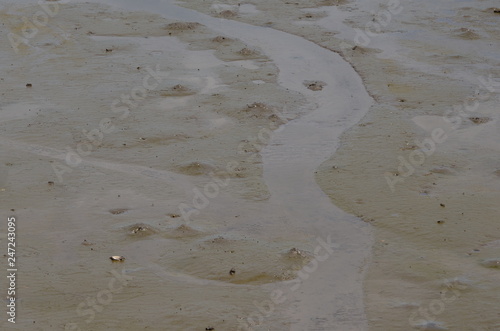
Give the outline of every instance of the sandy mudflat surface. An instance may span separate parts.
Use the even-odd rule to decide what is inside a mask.
[[[25,330],[308,330],[497,330],[500,326],[499,285],[500,237],[499,80],[500,17],[494,1],[427,2],[391,1],[146,1],[142,2],[105,0],[88,3],[71,1],[47,2],[45,7],[22,2],[2,1],[0,33],[6,41],[0,45],[0,199],[2,220],[14,215],[18,223],[18,255],[17,324],[1,321],[2,328]],[[110,262],[110,255],[124,255],[124,262]]]

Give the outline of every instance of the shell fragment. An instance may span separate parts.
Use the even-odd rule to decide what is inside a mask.
[[[125,259],[125,257],[121,256],[110,256],[110,259],[113,261],[119,262],[123,262]]]

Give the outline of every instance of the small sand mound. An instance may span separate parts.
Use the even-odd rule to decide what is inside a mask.
[[[218,16],[224,18],[232,18],[237,16],[237,12],[230,10],[224,10],[219,13]]]
[[[475,124],[483,124],[488,122],[492,120],[491,119],[487,117],[470,117],[469,120],[473,122]]]
[[[290,270],[299,270],[303,268],[306,264],[313,260],[314,256],[308,252],[294,248],[293,248],[282,254],[284,264],[286,264]]]
[[[481,265],[488,268],[500,268],[500,258],[493,258],[489,259],[486,259],[482,261],[481,260]]]
[[[109,210],[109,214],[110,213],[114,215],[119,215],[124,213],[128,211],[128,209],[124,208],[116,208],[118,209],[113,209]]]
[[[193,162],[188,162],[180,165],[176,167],[177,171],[184,174],[193,176],[206,175],[207,175],[212,172],[216,172],[218,168],[214,165],[208,162],[198,161],[191,161]]]
[[[273,114],[273,108],[270,106],[264,103],[260,102],[255,102],[251,104],[247,104],[247,107],[242,111],[247,114],[248,114],[252,117],[259,118],[267,118],[271,119],[270,117],[277,114]]]
[[[472,30],[467,28],[461,28],[457,30],[456,29],[457,36],[463,39],[472,40],[480,39],[480,36]]]
[[[201,26],[202,26],[202,24],[195,22],[174,22],[176,23],[171,23],[166,26],[167,29],[170,30],[193,30]]]
[[[251,49],[244,47],[246,48],[242,48],[239,52],[238,50],[238,54],[245,56],[248,56],[257,54],[257,52]]]
[[[447,175],[455,175],[457,174],[456,171],[450,168],[446,167],[435,167],[430,170],[430,172],[438,174]]]
[[[255,102],[251,104],[247,104],[247,108],[244,110],[247,112],[252,112],[253,114],[260,113],[267,113],[272,112],[272,107],[264,103],[260,102]]]
[[[190,245],[188,250],[181,254],[172,254],[165,257],[164,264],[169,268],[175,269],[197,277],[237,284],[264,284],[297,278],[297,272],[308,262],[301,256],[302,252],[298,250],[294,251],[295,257],[291,258],[284,257],[278,250],[268,243],[254,240],[231,238],[219,236],[203,240],[196,246]]]
[[[210,241],[211,243],[220,244],[224,244],[229,242],[229,240],[221,236],[220,236]]]
[[[251,104],[248,104],[247,107],[248,109],[265,110],[265,111],[271,109],[265,103],[259,102],[255,102]]]
[[[287,121],[284,119],[275,114],[272,114],[268,116],[268,119],[274,123],[279,124],[277,125],[285,124]]]
[[[469,281],[466,279],[456,278],[452,278],[454,279],[447,279],[445,280],[443,285],[447,287],[449,289],[463,290],[467,289],[470,285],[470,281]]]
[[[324,12],[316,13],[311,12],[298,17],[299,20],[317,20],[325,17],[328,15]]]
[[[160,93],[161,96],[183,96],[192,95],[196,93],[195,91],[188,87],[181,84],[178,84],[166,90],[162,90]]]
[[[158,230],[149,225],[142,223],[138,223],[127,227],[126,229],[128,234],[131,236],[141,237],[148,236],[153,234],[158,233]]]
[[[285,257],[290,258],[302,258],[300,259],[310,256],[310,255],[296,248],[292,248],[284,254]]]
[[[320,91],[324,88],[323,87],[327,85],[325,82],[319,81],[304,81],[303,84],[305,86],[309,89],[313,91]]]
[[[218,36],[214,38],[213,37],[212,41],[215,42],[219,43],[233,41],[232,39],[224,36]]]
[[[224,236],[219,236],[214,238],[206,240],[199,245],[200,248],[204,250],[205,249],[222,249],[225,247],[229,247],[237,244],[237,241],[223,237]]]
[[[187,91],[190,89],[180,84],[178,84],[173,87],[172,88],[173,90],[178,91]]]
[[[183,224],[176,228],[172,229],[165,234],[165,237],[170,238],[174,238],[178,239],[194,237],[198,236],[203,234],[203,232],[197,230],[187,225]]]

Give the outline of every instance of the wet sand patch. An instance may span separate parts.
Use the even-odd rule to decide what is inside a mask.
[[[439,297],[439,288],[428,286],[429,282],[438,278],[444,272],[453,276],[460,273],[479,274],[475,280],[491,290],[491,274],[482,274],[478,266],[481,258],[494,258],[484,256],[468,259],[456,257],[475,244],[490,242],[496,224],[488,221],[496,217],[488,202],[495,201],[487,192],[495,192],[495,187],[484,179],[497,171],[497,164],[480,154],[474,154],[480,162],[473,162],[466,153],[478,147],[471,143],[475,139],[464,139],[479,131],[461,131],[449,141],[458,141],[453,147],[435,155],[437,159],[417,170],[418,179],[409,178],[396,195],[387,194],[384,179],[384,171],[398,172],[396,158],[402,152],[410,153],[417,150],[414,138],[421,140],[427,136],[422,130],[405,121],[415,115],[409,111],[417,111],[422,115],[442,116],[442,108],[459,101],[472,90],[470,85],[457,80],[450,84],[447,76],[456,72],[452,65],[468,65],[470,57],[456,54],[452,49],[435,47],[428,43],[412,40],[408,42],[413,50],[406,54],[408,59],[439,66],[447,64],[445,71],[436,70],[435,75],[420,82],[411,81],[406,77],[421,74],[418,70],[400,70],[399,65],[389,60],[377,60],[368,57],[381,52],[373,49],[378,46],[374,41],[371,48],[353,46],[342,54],[350,56],[371,89],[383,106],[374,108],[376,114],[372,117],[368,116],[359,127],[367,129],[348,133],[339,157],[319,170],[318,181],[340,206],[356,214],[366,214],[380,230],[376,247],[376,260],[368,279],[368,305],[374,328],[386,331],[389,325],[402,329],[408,327],[407,317],[413,311],[397,312],[388,308],[388,302],[399,295],[406,302],[417,301],[419,307]],[[253,297],[235,302],[213,288],[205,289],[210,295],[209,301],[189,301],[197,294],[176,284],[169,283],[153,295],[146,286],[133,294],[143,296],[145,301],[162,302],[175,313],[146,312],[150,325],[161,325],[165,318],[171,319],[181,330],[213,324],[208,316],[218,315],[217,324],[231,329],[219,318],[233,319],[226,313],[220,314],[219,308],[226,307],[225,313],[236,306],[251,313],[253,307],[245,306]],[[192,162],[194,155],[202,154],[201,159],[206,160],[214,156],[214,165],[223,168],[228,157],[236,154],[222,152],[210,146],[215,142],[220,142],[211,125],[204,126],[203,130],[196,129],[203,121],[203,117],[193,111],[186,110],[168,129],[186,121],[190,124],[189,137],[182,145],[168,144],[173,149],[163,149],[152,156],[142,150],[147,146],[138,146],[124,153],[124,159],[138,164],[144,160],[153,168],[175,170],[175,166]],[[247,90],[253,84],[251,80],[257,79],[272,83],[276,82],[276,68],[262,65],[257,71],[245,70],[221,69],[219,79],[225,84],[234,84],[234,89],[240,92],[225,95],[218,90],[210,90],[211,98],[199,98],[189,105],[206,104],[215,113],[219,111],[241,123],[253,120],[250,126],[268,125],[268,118],[255,116],[246,117],[245,106],[257,102],[269,104],[282,104],[290,95],[269,101],[251,99],[233,102],[248,92],[272,94],[273,89],[266,86],[266,90]],[[290,8],[312,5],[308,2],[298,5],[290,3],[280,7],[277,14],[275,4],[263,3],[255,8],[270,10],[274,27],[291,31],[340,52],[339,40],[333,42],[328,30],[318,34],[318,28],[291,28],[284,23],[290,12],[300,13]],[[233,192],[249,199],[267,195],[265,184],[255,179],[261,174],[257,157],[257,163],[246,163],[241,168],[248,180],[238,182],[238,189]],[[124,141],[135,141],[144,136],[148,140],[144,127],[127,136],[126,132],[134,130],[133,123],[142,120],[156,111],[152,106],[150,112],[138,115],[123,125],[121,135],[102,148],[102,156],[116,157],[109,146],[123,146]],[[474,296],[479,295],[491,304],[487,309],[492,309],[492,317],[496,309],[494,297],[474,289],[458,302],[458,306],[447,306],[447,313],[441,319],[453,321],[458,316],[470,316],[466,302],[474,302]],[[216,34],[210,34],[204,28],[183,31],[172,30],[181,38],[198,38],[191,47],[201,49],[210,43],[215,45]],[[129,317],[112,322],[114,314],[98,318],[99,325],[113,328],[119,322],[126,326],[146,327],[148,323]],[[244,54],[237,53],[249,45],[236,42],[234,46],[218,48],[215,53],[228,60],[246,60]],[[257,130],[248,130],[241,125],[233,131],[224,131],[238,142],[249,142],[248,136],[255,136]],[[495,143],[484,138],[482,146],[488,155],[495,155]],[[453,175],[451,164],[457,164],[459,172],[465,178],[472,178],[471,182],[463,182],[460,176]],[[255,24],[267,24],[270,20],[267,15],[253,17]],[[158,282],[146,274],[141,274],[141,283],[150,285]],[[214,139],[198,148],[194,140],[209,136]],[[118,47],[107,53],[100,45],[99,56],[116,56]],[[51,134],[45,131],[33,134],[30,138],[36,141]],[[433,172],[442,176],[434,176],[432,171],[443,164],[451,173]],[[493,120],[487,125],[470,125],[485,130],[482,137],[495,131],[488,131],[487,126],[493,124]],[[131,307],[118,303],[116,311],[131,312]],[[74,130],[69,137],[80,143],[81,133]],[[432,16],[420,22],[421,26],[435,24]],[[476,11],[464,8],[461,13],[475,17]],[[234,275],[230,275],[231,267],[223,277],[239,276],[240,270],[236,267]],[[175,297],[176,303],[172,304],[163,300],[170,295]],[[150,189],[161,196],[168,188]],[[443,259],[436,260],[435,251],[445,252]],[[144,29],[129,33],[145,36],[148,32]],[[472,323],[497,323],[488,319],[477,321],[471,319]],[[153,136],[160,136],[164,128],[156,127]],[[56,139],[63,149],[67,136]],[[333,2],[314,2],[314,5],[339,4]],[[380,297],[373,294],[382,288],[386,291]],[[130,296],[130,302],[140,303],[141,299]],[[166,155],[181,155],[180,159],[172,160]],[[489,230],[485,235],[480,228],[485,224]],[[138,188],[147,185],[138,181],[133,181]],[[181,154],[190,148],[195,148],[192,154]],[[163,143],[159,140],[150,146],[160,147]],[[420,250],[421,240],[427,240],[424,249]],[[425,326],[430,327],[438,322],[429,321]],[[463,142],[468,143],[458,149],[453,148]],[[102,103],[101,112],[107,107],[108,103]],[[19,85],[25,89],[26,78]],[[476,309],[477,317],[485,313]],[[475,238],[473,243],[467,244],[470,237]],[[161,33],[168,33],[163,24]],[[448,153],[459,150],[458,156]],[[79,301],[72,299],[72,303],[77,306]],[[470,18],[468,22],[473,23],[477,18]],[[143,63],[131,66],[134,70]],[[435,77],[440,75],[446,79],[440,80]],[[165,89],[171,88],[175,84],[168,84]],[[71,121],[81,120],[76,115]],[[390,74],[391,81],[382,72]],[[39,82],[34,82],[33,87],[40,86]],[[291,118],[299,116],[292,111]],[[493,16],[495,12],[487,11],[488,15]],[[493,35],[494,29],[485,30]],[[385,315],[382,322],[376,319]],[[358,23],[366,23],[363,17]],[[127,264],[131,260],[127,252]],[[496,272],[485,268],[484,272]],[[241,290],[240,294],[252,293]],[[264,63],[269,60],[259,57]],[[16,158],[15,163],[24,161]],[[415,268],[420,271],[416,272],[409,270]],[[246,194],[240,191],[248,188]],[[469,129],[465,124],[461,129]],[[246,132],[236,132],[243,128]],[[155,186],[148,181],[147,186]],[[69,315],[75,312],[64,311]],[[21,129],[16,135],[23,134]],[[144,77],[137,77],[138,82]],[[422,192],[428,193],[417,197]],[[215,308],[214,302],[220,303]],[[402,28],[397,25],[394,30]],[[442,224],[436,223],[445,220]]]

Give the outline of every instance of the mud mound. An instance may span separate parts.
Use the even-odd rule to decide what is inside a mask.
[[[179,31],[186,30],[193,30],[202,26],[204,26],[202,24],[195,22],[177,22],[173,23],[167,24],[166,29],[171,30],[175,30]]]
[[[164,237],[169,238],[177,238],[175,239],[189,238],[199,236],[203,234],[203,232],[197,230],[187,225],[183,224],[176,228],[169,230],[165,233]]]
[[[166,257],[163,262],[166,266],[187,274],[202,278],[238,284],[264,284],[297,278],[297,272],[311,260],[312,256],[298,249],[293,249],[285,253],[267,244],[255,240],[228,238],[223,236],[219,236],[214,238],[206,239],[184,253]]]
[[[181,164],[176,167],[175,168],[176,171],[183,174],[194,176],[204,175],[208,175],[209,173],[214,172],[218,170],[217,167],[210,162],[204,161],[192,161],[185,163]]]
[[[144,237],[158,233],[159,231],[153,227],[147,224],[143,223],[136,223],[125,228],[126,231],[129,236],[138,237]]]

